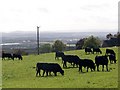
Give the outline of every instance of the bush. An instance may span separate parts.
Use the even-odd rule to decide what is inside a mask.
[[[92,48],[100,47],[101,46],[101,42],[99,38],[97,37],[91,36],[87,38],[84,42],[83,48],[89,47]]]
[[[53,45],[53,50],[56,51],[61,51],[65,50],[66,45],[61,41],[60,40],[56,40]]]
[[[51,44],[48,43],[48,44],[41,45],[40,48],[40,52],[43,53],[48,53],[52,51],[52,47]]]

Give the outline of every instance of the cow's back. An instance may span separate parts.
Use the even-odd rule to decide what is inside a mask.
[[[108,60],[107,56],[96,56],[95,59],[95,63],[101,65],[107,65],[108,64]]]

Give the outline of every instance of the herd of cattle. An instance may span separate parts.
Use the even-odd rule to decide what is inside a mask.
[[[104,71],[104,64],[106,67],[107,72],[108,70],[108,62],[110,59],[110,64],[114,63],[112,62],[116,63],[117,59],[116,61],[116,53],[111,49],[106,49],[106,51],[105,55],[100,56],[96,56],[95,58],[95,62],[94,64],[93,60],[89,59],[82,59],[76,55],[66,55],[62,52],[58,51],[55,53],[55,59],[59,59],[60,56],[62,59],[63,68],[67,68],[67,63],[70,63],[74,68],[75,66],[79,68],[79,71],[83,72],[82,71],[82,67],[87,68],[87,73],[89,68],[92,70],[90,71],[95,71],[95,70],[97,66],[97,71],[99,71],[99,65],[102,65],[102,71]],[[64,70],[62,70],[61,66],[57,63],[42,63],[38,62],[36,65],[36,76],[39,76],[37,75],[41,76],[40,71],[43,70],[43,75],[42,75],[43,77],[46,72],[46,76],[48,76],[48,72],[50,76],[52,71],[56,77],[57,76],[57,72],[60,72],[63,76],[64,74]],[[2,59],[5,60],[7,57],[7,59],[11,59],[14,60],[15,58],[19,58],[17,59],[22,60],[23,58],[21,54],[17,54],[5,53],[3,51],[2,55]],[[86,54],[90,54],[90,53],[94,54],[95,52],[98,53],[102,54],[102,51],[98,48],[93,48],[93,50],[90,49],[92,48],[85,48],[85,52]]]
[[[95,58],[95,62],[94,64],[93,60],[89,59],[82,59],[76,55],[66,55],[62,52],[59,51],[55,53],[55,59],[59,59],[60,56],[62,58],[63,68],[67,68],[67,63],[69,63],[75,67],[75,66],[79,68],[79,71],[83,72],[82,71],[82,67],[87,68],[87,73],[89,68],[92,70],[90,71],[95,71],[95,70],[97,66],[97,71],[99,71],[99,65],[102,65],[102,71],[104,71],[104,65],[106,66],[106,70],[109,71],[108,68],[108,61],[110,60],[111,65],[114,61],[115,64],[117,60],[116,61],[116,56],[115,52],[111,49],[106,49],[106,51],[105,55],[100,56],[96,56]],[[43,75],[42,75],[43,77],[46,72],[46,76],[48,76],[48,72],[50,76],[52,71],[56,77],[57,76],[57,72],[59,72],[63,75],[64,75],[64,71],[62,69],[59,64],[55,63],[40,63],[40,62],[36,64],[36,76],[39,76],[37,75],[41,76],[40,71],[43,70]],[[87,55],[89,51],[90,54],[90,52],[94,54],[94,52],[102,54],[102,51],[98,48],[93,49],[93,51],[89,48],[85,48],[85,52]]]

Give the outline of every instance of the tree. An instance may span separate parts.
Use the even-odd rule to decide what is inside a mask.
[[[110,39],[114,36],[110,33],[106,35],[107,40],[108,39]]]
[[[41,45],[40,48],[40,52],[43,53],[48,53],[52,51],[52,47],[49,43],[47,44]]]
[[[81,40],[77,41],[76,45],[76,49],[82,49],[82,48],[84,44],[84,40],[85,42],[86,38],[82,38],[84,39],[79,39]]]
[[[64,50],[66,46],[62,41],[58,40],[56,40],[53,45],[54,52],[55,51],[63,51]]]
[[[99,38],[97,37],[91,36],[87,38],[84,43],[83,48],[89,47],[92,48],[100,47],[101,46],[101,42]]]

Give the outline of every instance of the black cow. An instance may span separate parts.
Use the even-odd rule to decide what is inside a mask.
[[[111,49],[106,49],[106,55],[110,54],[108,55],[112,54],[115,55],[115,52]]]
[[[76,64],[76,67],[79,63],[80,58],[76,55],[63,55],[62,57],[63,63],[63,67],[67,67],[67,62],[73,64],[73,68]]]
[[[10,53],[2,53],[2,59],[6,60],[4,59],[6,58],[14,60],[12,54]]]
[[[90,68],[92,72],[94,70],[95,72],[95,64],[92,60],[88,59],[81,59],[79,62],[79,71],[83,72],[82,71],[82,67],[85,67],[83,68],[87,67],[87,73],[89,68]]]
[[[87,47],[85,49],[85,53],[87,54],[93,53],[92,52],[91,48]],[[87,52],[88,52],[89,53],[87,53]]]
[[[55,76],[57,76],[57,72],[59,72],[63,75],[64,75],[64,71],[62,69],[59,64],[55,63],[37,63],[36,68],[36,72],[37,70],[36,75],[37,77],[39,73],[39,77],[40,75],[40,70],[43,70],[43,75],[42,75],[43,77],[46,71],[46,76],[48,76],[48,71],[49,73],[53,72]]]
[[[115,64],[117,60],[116,61],[116,56],[114,54],[110,54],[109,56],[108,54],[111,65],[113,62],[113,60]]]
[[[106,65],[106,69],[108,72],[108,59],[106,55],[104,56],[96,56],[95,58],[95,62],[97,67],[97,71],[99,71],[99,65],[102,65],[102,71],[104,71],[104,65]]]
[[[63,52],[59,51],[58,50],[55,54],[55,60],[57,58],[58,60],[60,56],[61,57],[65,54]]]
[[[93,48],[93,55],[95,51],[97,55],[98,54],[100,54],[98,53],[102,54],[102,50],[101,52],[100,48]]]
[[[23,59],[21,54],[13,54],[13,59],[15,58],[19,58],[17,59],[22,60]]]

